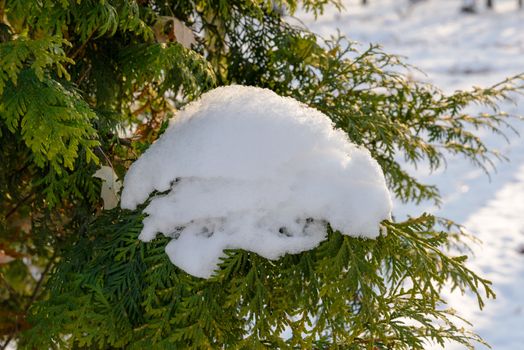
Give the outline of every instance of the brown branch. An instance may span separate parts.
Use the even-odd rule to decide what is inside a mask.
[[[131,112],[134,116],[138,116],[139,115],[149,107],[151,107],[151,102],[149,99],[146,103],[134,111]]]
[[[130,147],[132,146],[132,141],[128,138],[123,138],[119,137],[116,135],[112,133],[108,133],[107,136],[107,137],[113,139],[111,138],[116,138],[119,144],[121,144],[125,146]]]
[[[87,68],[82,71],[78,79],[77,80],[76,85],[79,86],[80,86],[83,81],[87,76],[90,71],[91,71],[92,67],[92,66],[90,63]]]
[[[19,294],[14,289],[5,279],[1,273],[0,275],[0,280],[5,286],[8,291],[11,295],[14,300],[15,298],[15,302],[18,303],[19,303]]]
[[[89,41],[96,32],[98,29],[98,27],[94,29],[86,39],[82,45],[69,57],[70,59],[74,60],[79,53],[84,49]]]
[[[28,303],[24,309],[24,313],[26,313],[29,309],[36,299],[45,277],[48,273],[52,267],[57,254],[57,252],[55,251],[48,262],[37,283]]]
[[[31,164],[31,162],[27,161],[26,160],[24,164],[20,169],[16,169],[13,174],[10,175],[10,177],[12,177],[23,172],[28,169]]]
[[[8,218],[15,213],[20,206],[29,199],[36,193],[32,192],[31,193],[27,195],[23,198],[7,213],[5,217],[6,219]]]
[[[55,251],[49,260],[40,277],[32,293],[28,302],[23,311],[24,318],[32,304],[34,303],[38,296],[39,291],[47,274],[51,269],[54,263],[57,253],[57,251]],[[3,345],[0,346],[0,350],[5,350],[9,344],[15,337],[15,331],[12,331],[9,336],[6,340]]]

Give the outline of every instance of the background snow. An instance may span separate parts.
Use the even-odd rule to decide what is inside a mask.
[[[344,4],[347,10],[341,13],[330,7],[315,23],[313,17],[301,14],[297,15],[312,30],[325,36],[334,35],[338,28],[351,39],[359,41],[365,49],[369,42],[382,44],[385,51],[406,56],[406,60],[426,72],[427,76],[415,71],[409,72],[416,78],[431,82],[448,92],[473,86],[487,86],[524,71],[524,11],[517,10],[517,0],[494,0],[495,11],[487,11],[484,7],[485,1],[477,1],[479,14],[471,15],[459,13],[462,0],[427,0],[410,7],[407,0],[370,0],[367,7],[360,6],[360,0],[345,0]],[[462,159],[451,157],[447,169],[430,174],[420,168],[410,170],[426,182],[437,184],[443,195],[443,204],[439,209],[429,202],[420,206],[395,204],[394,216],[414,215],[427,211],[453,219],[463,224],[485,244],[473,247],[475,255],[468,264],[472,269],[493,281],[497,299],[488,303],[483,311],[479,311],[474,297],[448,293],[447,298],[450,305],[475,324],[473,329],[492,345],[493,349],[522,349],[524,342],[524,255],[524,194],[524,141],[514,133],[509,133],[509,142],[488,134],[483,135],[483,140],[509,157],[510,162],[499,162],[490,180],[484,173]],[[517,104],[502,103],[503,109],[512,114],[524,115],[524,98],[516,97]],[[523,135],[524,123],[515,120],[512,125]],[[464,349],[461,345],[449,344],[445,349]],[[475,107],[471,111],[483,110]]]
[[[266,89],[240,86],[228,86],[210,91],[179,113],[163,136],[146,151],[130,168],[125,178],[121,207],[131,209],[144,202],[153,191],[170,192],[155,196],[144,211],[148,214],[139,238],[145,241],[153,239],[159,231],[174,238],[165,249],[173,263],[192,275],[208,278],[216,268],[224,249],[243,249],[255,252],[269,259],[276,259],[287,253],[297,253],[314,248],[326,237],[326,221],[335,229],[348,234],[375,238],[379,233],[379,222],[390,217],[391,202],[382,171],[367,150],[361,149],[349,142],[346,134],[333,128],[331,120],[325,115],[290,98],[283,98]]]

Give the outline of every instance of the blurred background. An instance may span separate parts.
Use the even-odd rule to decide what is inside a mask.
[[[337,35],[337,31],[358,43],[363,50],[371,43],[380,43],[386,52],[405,56],[404,61],[422,70],[410,69],[409,74],[415,79],[430,82],[447,92],[470,89],[476,86],[489,86],[502,81],[508,77],[524,72],[524,11],[520,0],[464,0],[342,0],[345,9],[340,12],[333,6],[316,20],[313,16],[298,14],[296,20],[303,23],[311,30],[325,36]],[[463,159],[450,157],[445,170],[432,173],[420,168],[411,170],[427,182],[439,185],[444,200],[439,208],[428,202],[416,207],[395,203],[395,217],[402,218],[406,213],[417,214],[425,211],[454,220],[462,224],[483,243],[471,245],[474,254],[469,263],[470,267],[494,283],[497,299],[488,303],[483,311],[478,310],[476,300],[472,297],[449,292],[446,296],[450,306],[474,323],[473,329],[495,349],[522,349],[524,342],[524,137],[524,122],[516,116],[524,115],[524,97],[514,95],[514,101],[501,101],[502,110],[515,117],[507,129],[506,138],[484,134],[487,144],[498,149],[508,160],[496,162],[489,176]],[[471,106],[470,113],[483,112],[483,107]],[[460,345],[449,345],[445,349],[462,349]]]

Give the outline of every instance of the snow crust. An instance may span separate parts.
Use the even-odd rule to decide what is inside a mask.
[[[334,129],[332,122],[326,115],[291,98],[284,98],[267,89],[234,85],[212,90],[182,110],[166,131],[130,168],[125,178],[121,201],[121,208],[134,209],[156,191],[144,212],[148,214],[139,239],[150,242],[159,232],[174,239],[165,247],[171,262],[195,277],[210,278],[224,254],[223,249],[244,249],[274,260],[288,253],[297,253],[314,248],[326,238],[326,223],[345,234],[373,238],[379,235],[379,221],[390,218],[392,203],[381,168],[367,151],[351,143],[344,132]]]

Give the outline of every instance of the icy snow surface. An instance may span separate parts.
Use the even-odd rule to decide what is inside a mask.
[[[410,73],[416,78],[432,82],[446,91],[469,88],[473,86],[487,86],[524,71],[524,10],[517,10],[517,0],[494,0],[495,11],[485,10],[485,0],[478,0],[478,13],[474,15],[460,14],[461,0],[434,0],[420,1],[414,6],[408,6],[408,0],[369,0],[369,7],[360,6],[360,0],[342,1],[346,8],[341,14],[331,7],[316,21],[309,15],[298,14],[300,18],[312,30],[326,36],[336,34],[336,29],[361,43],[363,49],[370,43],[380,43],[387,52],[406,56],[406,60],[426,72],[427,77],[414,70]],[[496,350],[524,349],[524,139],[510,132],[508,142],[484,132],[483,140],[509,157],[510,161],[497,163],[497,172],[492,174],[491,181],[483,173],[461,158],[450,158],[447,169],[431,174],[421,168],[409,170],[426,182],[439,185],[444,201],[440,209],[427,202],[422,207],[395,205],[394,215],[399,218],[406,214],[417,215],[425,210],[461,222],[474,234],[483,241],[483,245],[473,247],[475,255],[469,263],[470,267],[494,283],[497,299],[488,301],[484,311],[479,311],[474,296],[449,293],[446,297],[451,306],[473,323],[473,330],[478,333]],[[524,115],[524,98],[519,97],[516,105],[509,103],[502,104],[503,110],[513,114]],[[524,123],[514,121],[513,126],[524,136]],[[447,344],[445,350],[465,349],[456,344]],[[482,111],[481,107],[471,111]]]
[[[144,241],[152,240],[158,232],[174,238],[166,247],[166,251],[173,263],[192,275],[205,278],[210,277],[224,254],[222,250],[239,248],[257,253],[269,259],[276,259],[287,253],[297,253],[312,249],[326,238],[326,221],[342,233],[372,238],[379,235],[379,222],[390,217],[391,202],[382,171],[369,152],[350,143],[345,133],[335,129],[327,116],[291,98],[280,97],[270,90],[243,86],[227,86],[210,91],[181,111],[164,134],[130,168],[125,178],[121,206],[132,210],[145,201],[153,191],[169,193],[156,194],[144,211],[148,214],[139,238]]]

